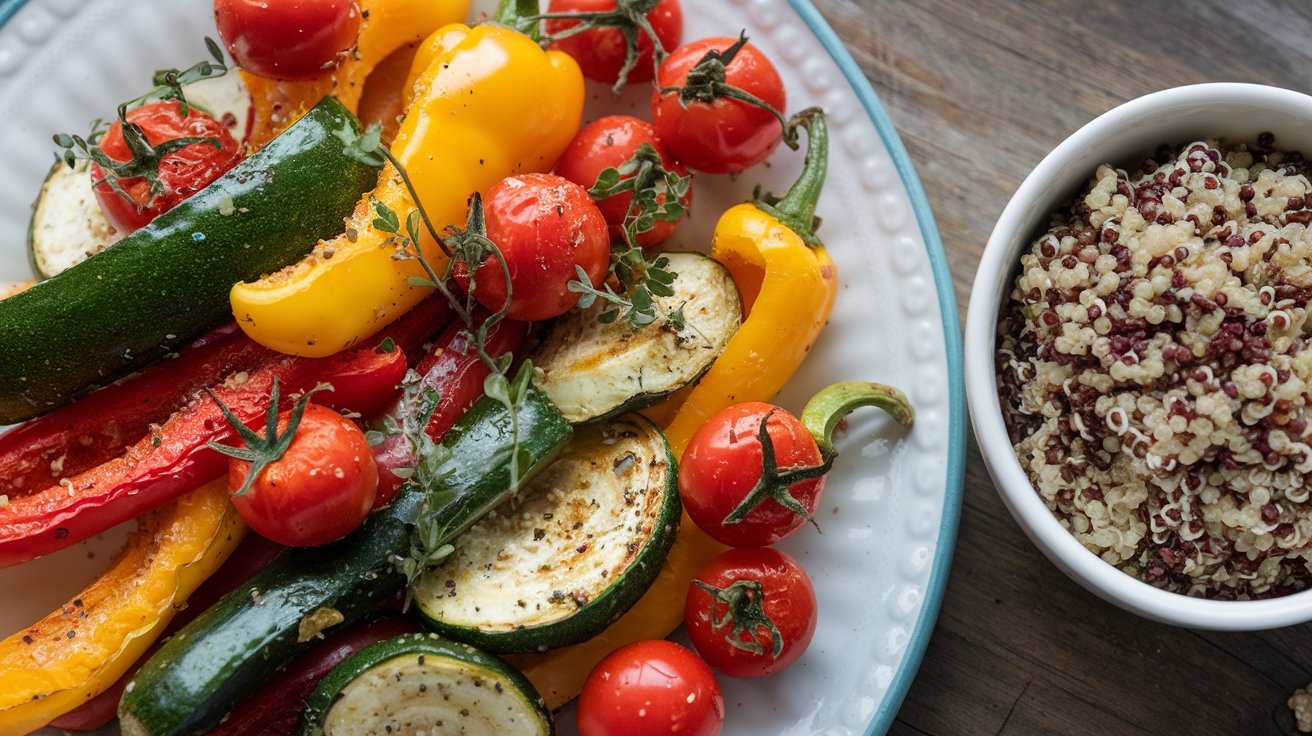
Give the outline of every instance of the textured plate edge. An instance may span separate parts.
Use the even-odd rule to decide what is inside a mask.
[[[897,131],[865,74],[827,21],[810,0],[788,0],[790,4],[825,47],[865,109],[889,153],[910,199],[928,253],[940,307],[948,368],[949,396],[949,451],[944,506],[929,583],[929,590],[904,657],[872,721],[867,736],[886,733],[895,718],[920,666],[936,623],[943,599],[955,545],[963,498],[967,422],[964,387],[964,352],[953,284],[945,252],[927,196]]]
[[[962,337],[951,276],[945,252],[926,193],[895,127],[866,76],[839,37],[810,0],[788,0],[790,5],[827,50],[863,106],[887,149],[910,199],[929,258],[940,308],[948,367],[949,399],[949,452],[943,514],[930,575],[929,590],[904,657],[867,731],[867,736],[885,733],[891,725],[921,664],[941,608],[955,545],[963,498],[966,425]],[[26,4],[27,0],[0,0],[0,26],[5,25]]]
[[[27,0],[0,0],[0,27],[8,22],[17,11],[26,4]]]

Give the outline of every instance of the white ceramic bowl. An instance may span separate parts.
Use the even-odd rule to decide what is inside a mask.
[[[1187,86],[1151,94],[1124,104],[1096,118],[1061,143],[1025,179],[1002,214],[988,242],[972,290],[966,327],[966,388],[975,434],[999,494],[1025,532],[1052,562],[1091,592],[1125,609],[1162,622],[1195,628],[1238,631],[1268,629],[1312,620],[1312,590],[1272,600],[1231,602],[1203,600],[1160,590],[1123,573],[1089,551],[1060,525],[1033,487],[1019,463],[1008,438],[996,389],[994,354],[997,316],[1014,278],[1021,250],[1035,239],[1050,214],[1085,184],[1101,162],[1132,169],[1161,144],[1181,144],[1210,137],[1252,142],[1262,131],[1274,132],[1278,148],[1312,151],[1312,96],[1260,85],[1225,83]]]

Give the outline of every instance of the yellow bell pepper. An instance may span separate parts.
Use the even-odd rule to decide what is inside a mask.
[[[252,98],[252,126],[247,141],[254,149],[262,146],[306,112],[325,96],[333,95],[354,113],[358,113],[361,97],[373,71],[394,53],[421,41],[438,28],[464,20],[469,10],[470,0],[360,0],[359,4],[363,17],[356,43],[356,52],[334,69],[317,78],[297,81],[275,80],[242,71],[242,78]]]
[[[90,699],[116,682],[155,640],[189,595],[225,561],[245,534],[245,526],[230,503],[226,477],[202,487],[139,520],[138,527],[108,569],[73,600],[26,629],[0,641],[0,736],[20,736],[39,728]]]
[[[576,133],[583,113],[584,85],[577,63],[565,53],[542,50],[534,39],[502,25],[486,24],[476,27],[457,25],[438,30],[420,50],[415,64],[426,63],[415,83],[415,97],[390,150],[404,167],[435,229],[465,223],[468,198],[515,174],[549,170]],[[369,337],[432,293],[430,288],[413,284],[410,278],[425,276],[415,259],[399,259],[388,233],[375,229],[373,197],[404,217],[416,206],[396,169],[389,164],[381,173],[378,187],[360,201],[342,236],[320,243],[306,260],[259,281],[234,285],[230,295],[234,314],[242,329],[257,342],[281,352],[314,357],[332,354]],[[419,245],[426,259],[441,273],[447,260],[438,246],[425,232]]]
[[[829,318],[837,292],[837,273],[833,261],[814,236],[814,212],[827,170],[827,127],[822,111],[814,109],[801,113],[790,127],[807,127],[811,139],[803,172],[788,194],[776,204],[750,203],[734,206],[721,217],[714,232],[711,255],[731,272],[742,296],[746,317],[737,334],[700,382],[688,393],[664,429],[675,455],[681,457],[693,433],[716,412],[736,403],[768,400],[781,390],[802,362]],[[592,667],[613,650],[628,642],[665,637],[682,623],[684,597],[692,579],[723,547],[700,531],[685,515],[676,541],[657,580],[637,604],[599,636],[587,642],[542,654],[512,658],[554,709],[576,697]]]

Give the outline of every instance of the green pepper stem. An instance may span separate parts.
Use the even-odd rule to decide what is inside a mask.
[[[806,128],[809,137],[808,148],[800,176],[784,196],[777,199],[768,195],[757,200],[756,205],[776,218],[795,232],[811,247],[820,247],[821,243],[815,235],[819,222],[815,215],[816,207],[826,179],[828,163],[828,137],[827,120],[822,109],[816,107],[801,111],[790,120],[784,132],[784,140],[796,148],[797,128]]]
[[[833,434],[838,424],[855,409],[865,406],[873,406],[883,409],[902,425],[909,427],[914,424],[914,409],[904,394],[897,389],[878,383],[853,381],[835,384],[820,391],[807,404],[800,418],[803,424],[814,437],[823,456],[828,457],[834,452]]]
[[[502,0],[496,11],[490,18],[491,22],[506,26],[522,33],[539,43],[542,41],[542,32],[538,18],[540,11],[540,0]]]

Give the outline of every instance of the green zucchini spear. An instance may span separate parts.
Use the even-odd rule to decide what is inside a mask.
[[[278,270],[302,257],[318,240],[338,233],[361,193],[376,182],[377,170],[349,153],[347,143],[360,136],[358,121],[334,98],[326,98],[282,134],[194,196],[102,252],[0,303],[0,425],[26,420],[71,401],[81,393],[115,379],[161,357],[232,317],[228,293],[233,284]]]
[[[409,551],[422,513],[425,528],[441,530],[434,541],[445,545],[512,493],[512,457],[517,456],[518,471],[525,480],[547,465],[571,437],[572,429],[544,394],[531,388],[513,417],[504,404],[486,396],[480,398],[435,450],[426,487],[408,483],[389,506],[372,514],[359,529],[338,542],[321,547],[289,550],[270,566],[194,620],[147,661],[128,686],[118,708],[124,736],[200,734],[217,724],[227,712],[252,693],[268,674],[287,663],[324,629],[356,620],[407,582],[398,565]]]

